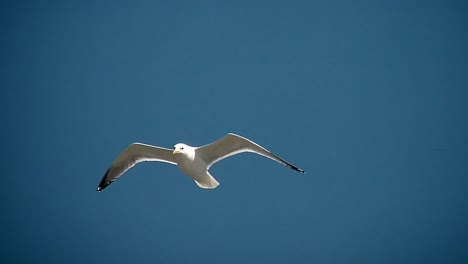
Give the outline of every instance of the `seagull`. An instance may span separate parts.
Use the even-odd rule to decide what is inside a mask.
[[[98,192],[103,190],[127,171],[138,163],[146,161],[157,161],[177,165],[183,173],[191,177],[200,188],[207,189],[214,189],[220,184],[209,172],[210,167],[217,162],[221,160],[240,153],[249,152],[261,155],[271,159],[299,172],[304,173],[305,171],[293,165],[252,141],[246,138],[229,132],[226,136],[212,143],[199,147],[194,147],[181,143],[175,145],[174,150],[140,143],[132,143],[114,160],[97,187]]]

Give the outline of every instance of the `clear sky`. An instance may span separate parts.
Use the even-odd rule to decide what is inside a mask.
[[[468,137],[468,37],[468,7],[461,1],[210,1],[3,1],[0,8],[1,105],[3,134],[1,188],[1,263],[424,263],[468,263]],[[200,189],[175,166],[159,163],[140,164],[99,194],[95,189],[113,159],[132,141],[168,147],[180,142],[200,146],[218,139],[230,132],[246,136],[308,172],[303,175],[262,157],[245,153],[217,163],[210,171],[222,185],[211,191]]]

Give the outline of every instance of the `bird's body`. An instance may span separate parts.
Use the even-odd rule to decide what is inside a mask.
[[[177,144],[175,147],[174,156],[178,166],[180,170],[188,176],[192,177],[198,186],[202,188],[209,189],[215,188],[220,184],[208,173],[208,167],[205,161],[200,158],[197,154],[194,148],[184,144]],[[178,148],[180,152],[176,152]]]
[[[101,191],[132,167],[138,163],[144,161],[159,161],[177,165],[183,173],[193,178],[198,186],[205,189],[211,189],[216,188],[219,184],[217,180],[209,173],[209,169],[214,163],[230,156],[244,152],[252,152],[266,157],[276,161],[295,170],[303,173],[304,171],[289,163],[257,144],[247,139],[237,135],[230,133],[221,139],[210,144],[200,147],[192,147],[181,143],[174,145],[174,150],[138,143],[133,143],[128,147],[114,160],[99,184],[97,191]]]

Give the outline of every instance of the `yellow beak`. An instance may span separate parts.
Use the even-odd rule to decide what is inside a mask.
[[[173,153],[173,155],[181,153],[177,150],[174,150]]]

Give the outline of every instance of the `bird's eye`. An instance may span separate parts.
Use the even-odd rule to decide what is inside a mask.
[[[183,148],[185,147],[180,147],[181,150],[185,149]]]

